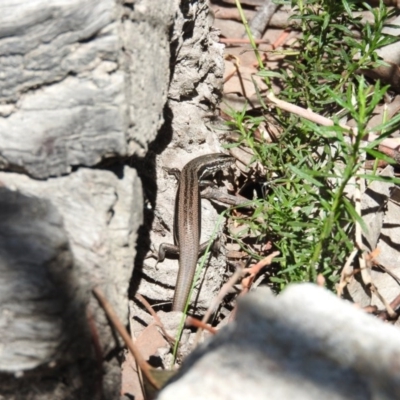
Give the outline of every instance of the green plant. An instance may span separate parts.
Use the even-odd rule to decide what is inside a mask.
[[[378,48],[398,40],[382,33],[385,22],[391,14],[382,3],[376,10],[363,3],[374,15],[374,23],[361,23],[361,19],[354,14],[361,6],[359,2],[347,0],[298,0],[291,3],[296,8],[293,20],[301,33],[296,45],[296,56],[286,59],[286,65],[279,71],[267,71],[258,58],[260,67],[259,75],[265,78],[266,90],[271,90],[269,78],[279,79],[282,89],[278,97],[290,103],[309,108],[334,120],[334,126],[321,126],[276,108],[274,116],[281,131],[279,138],[272,143],[267,144],[254,139],[254,133],[264,121],[264,117],[251,117],[244,112],[232,114],[231,126],[240,134],[241,140],[235,146],[243,145],[251,149],[254,155],[253,159],[264,165],[266,173],[258,179],[267,182],[264,198],[254,201],[254,214],[247,216],[233,217],[246,227],[234,237],[252,256],[258,257],[242,239],[248,234],[259,237],[263,241],[270,240],[281,252],[279,273],[270,279],[282,287],[291,282],[315,280],[317,273],[323,273],[331,287],[338,279],[338,270],[342,268],[349,254],[355,245],[353,235],[355,222],[363,224],[350,199],[344,195],[350,184],[357,185],[356,177],[360,175],[369,179],[383,179],[374,174],[364,175],[361,170],[367,152],[379,158],[388,159],[384,155],[373,149],[378,142],[367,144],[362,141],[369,131],[367,126],[377,104],[381,102],[388,88],[378,82],[368,83],[360,71],[383,64],[375,53]],[[390,134],[399,123],[400,116],[379,126],[380,140]],[[351,130],[340,125],[336,114],[346,115],[355,121],[357,129]],[[267,113],[271,111],[266,102],[260,95],[260,101]],[[360,40],[354,37],[353,30],[361,31]],[[254,51],[258,52],[253,42]]]

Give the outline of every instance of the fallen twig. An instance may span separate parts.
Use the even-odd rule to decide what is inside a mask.
[[[102,292],[99,288],[94,288],[92,291],[94,295],[99,302],[113,326],[118,332],[122,338],[125,344],[134,357],[143,373],[154,388],[158,390],[162,387],[156,382],[151,374],[151,368],[149,364],[145,361],[140,352],[135,345],[131,339],[129,334],[126,329],[120,321],[117,316],[110,303],[106,299]]]
[[[320,115],[308,109],[306,109],[279,99],[270,91],[266,96],[269,102],[273,104],[281,109],[295,114],[301,117],[316,123],[323,126],[334,126],[334,121],[330,119]],[[380,144],[389,148],[393,149],[397,149],[400,145],[400,140],[397,138],[387,138],[382,140]],[[377,139],[379,136],[375,134],[369,132],[363,139],[363,140],[371,142]],[[343,128],[349,131],[350,133],[354,133],[356,128],[350,127],[344,124],[338,124]]]
[[[398,276],[390,270],[381,264],[377,263],[373,263],[375,267],[382,269],[382,270],[388,274],[400,285],[400,277]]]
[[[159,317],[156,312],[155,312],[151,306],[143,296],[138,293],[135,296],[136,299],[141,302],[146,309],[153,317],[156,323],[156,324],[161,330],[165,338],[172,346],[175,344],[175,340],[167,333]]]
[[[344,289],[354,275],[355,273],[353,270],[352,263],[359,250],[359,249],[355,248],[351,253],[348,258],[342,270],[340,280],[338,285],[337,286],[337,293],[338,297],[341,297]]]
[[[255,264],[250,268],[245,269],[245,273],[246,272],[250,273],[248,274],[250,275],[242,280],[242,285],[243,289],[240,295],[243,295],[249,291],[256,275],[258,274],[261,269],[267,265],[271,264],[273,259],[281,253],[279,251],[275,251],[266,257]]]
[[[186,318],[185,325],[190,326],[196,327],[200,329],[209,331],[210,333],[214,334],[218,331],[202,321],[199,320],[190,316],[189,316]]]
[[[211,303],[202,319],[202,324],[206,325],[208,320],[214,311],[228,293],[229,291],[239,279],[243,274],[243,268],[237,268],[233,275],[230,278],[222,287],[218,294],[211,302]],[[195,347],[199,341],[203,327],[200,327],[196,334],[195,341]]]
[[[102,370],[103,356],[98,331],[94,320],[92,311],[89,305],[86,308],[86,315],[94,349],[95,356],[98,368],[99,373],[96,374],[96,381],[97,379],[96,385],[97,395],[94,397],[101,399],[104,397],[103,390],[103,375]]]

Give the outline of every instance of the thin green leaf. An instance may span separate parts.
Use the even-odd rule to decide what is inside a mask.
[[[365,179],[371,181],[377,181],[395,184],[400,184],[400,178],[393,177],[389,177],[378,175],[358,174],[357,177]]]
[[[389,164],[397,164],[397,163],[393,158],[388,156],[385,154],[373,149],[368,149],[367,147],[366,152],[378,160],[381,160],[386,162]]]
[[[269,70],[262,70],[258,72],[257,75],[261,77],[267,77],[278,78],[283,79],[283,75],[284,74]]]
[[[321,182],[319,182],[311,176],[304,171],[299,169],[292,165],[287,166],[298,176],[304,179],[318,187],[322,187],[323,186]]]
[[[363,232],[366,233],[368,232],[368,229],[365,222],[361,217],[356,211],[354,207],[347,198],[343,197],[343,201],[346,208],[346,209],[349,213],[355,222],[356,221],[361,227]]]

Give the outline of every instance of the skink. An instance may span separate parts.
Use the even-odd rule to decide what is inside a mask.
[[[175,253],[179,253],[179,270],[174,295],[172,311],[183,311],[191,288],[196,268],[199,252],[205,247],[207,243],[200,246],[201,218],[201,206],[199,186],[199,180],[212,173],[233,164],[234,158],[228,155],[220,153],[199,156],[185,165],[180,174],[175,206],[174,227],[174,239],[175,245],[165,244],[160,245],[158,261],[162,261],[165,257],[165,252]]]

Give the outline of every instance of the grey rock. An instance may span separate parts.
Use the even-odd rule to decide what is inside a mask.
[[[151,235],[151,242],[157,250],[161,243],[174,243],[172,237],[176,188],[176,180],[164,172],[163,167],[172,167],[181,170],[186,163],[199,155],[222,151],[216,132],[209,129],[206,123],[220,100],[223,71],[223,45],[218,42],[218,34],[211,26],[208,2],[203,0],[194,2],[186,0],[181,3],[176,15],[171,41],[173,72],[168,95],[168,108],[172,115],[171,124],[173,135],[171,142],[156,159],[157,166],[156,179],[158,190],[155,205],[154,219]],[[138,289],[141,294],[155,302],[171,302],[178,269],[177,260],[167,258],[155,268],[156,261],[152,259],[144,260],[142,274],[147,278],[142,280]],[[200,278],[202,283],[200,295],[194,294],[197,309],[207,308],[210,300],[220,287],[226,267],[225,257],[219,253],[210,258],[205,276]],[[215,228],[218,217],[216,210],[208,200],[202,200],[202,217],[201,242],[207,242]],[[132,312],[135,316],[142,313],[139,308]],[[153,281],[163,282],[156,286]],[[160,131],[166,136],[168,132]]]
[[[172,0],[159,5],[155,0],[136,1],[134,7],[128,2],[117,2],[113,0],[60,0],[49,2],[39,1],[22,4],[16,0],[8,0],[0,3],[0,153],[0,168],[26,173],[38,179],[70,173],[73,167],[79,165],[92,166],[109,157],[125,157],[147,149],[148,142],[154,139],[163,121],[163,108],[166,101],[169,78],[169,30],[173,22],[172,18],[175,5]]]
[[[209,27],[207,2],[140,0],[62,0],[25,2],[6,0],[0,3],[0,181],[6,189],[46,202],[59,218],[66,245],[70,254],[73,279],[72,297],[60,298],[61,304],[84,304],[82,318],[95,324],[102,355],[106,360],[84,368],[106,371],[102,381],[104,399],[113,399],[119,390],[119,365],[114,354],[119,345],[103,312],[91,297],[90,289],[99,284],[124,325],[128,320],[127,293],[132,274],[138,228],[143,222],[143,198],[140,181],[132,167],[117,167],[133,154],[139,163],[158,134],[167,143],[174,131],[174,148],[180,148],[181,154],[197,150],[198,144],[203,144],[202,153],[216,151],[217,139],[207,128],[203,119],[218,102],[223,68],[222,45],[217,43],[217,35]],[[21,380],[0,378],[0,395],[10,399],[31,398],[35,399],[96,398],[92,391],[93,386],[101,387],[96,378],[91,380],[64,343],[59,327],[55,341],[48,344],[50,351],[37,351],[32,361],[16,357],[16,348],[10,347],[3,371],[15,371]],[[56,234],[48,243],[49,248],[43,252],[43,260],[37,259],[38,267],[47,267],[45,255],[55,253]],[[92,350],[83,337],[80,344],[85,348],[79,354],[84,361]],[[28,377],[30,372],[49,378],[41,380]],[[29,309],[29,299],[22,299],[20,306]],[[164,125],[164,116],[172,117]],[[41,286],[38,274],[35,284]],[[10,382],[8,393],[5,381]],[[42,366],[50,368],[43,372]]]
[[[67,372],[56,372],[66,363],[73,370],[66,375],[74,377],[75,385],[67,384],[66,392],[78,391],[70,398],[93,398],[92,386],[98,384],[92,375],[96,374],[101,365],[86,365],[93,357],[93,348],[89,340],[88,327],[90,320],[95,325],[96,335],[102,354],[106,355],[118,346],[108,320],[91,295],[91,289],[96,286],[100,287],[122,321],[126,323],[128,315],[127,293],[133,268],[138,227],[142,220],[143,201],[140,182],[133,168],[125,167],[118,176],[109,171],[82,168],[71,175],[40,181],[15,173],[0,172],[0,182],[5,187],[33,198],[39,197],[55,211],[50,214],[52,219],[42,212],[36,211],[35,218],[23,213],[11,224],[3,225],[2,235],[13,238],[11,228],[26,231],[26,242],[37,244],[36,258],[32,258],[21,243],[20,273],[16,270],[12,274],[2,275],[1,288],[9,288],[1,298],[0,332],[8,332],[0,337],[0,344],[8,350],[0,353],[0,367],[2,371],[15,372],[19,375],[30,377],[29,369],[51,366],[48,376],[62,376]],[[120,388],[120,372],[118,360],[113,358],[103,365],[106,374],[103,380],[103,389],[107,399],[113,399]],[[29,384],[15,379],[10,393],[18,393],[17,388],[29,389]],[[19,212],[13,203],[8,209],[3,209],[3,216],[8,215],[9,211]],[[56,389],[52,386],[49,390],[49,398],[54,399]],[[68,279],[68,267],[72,268],[73,280]],[[75,310],[80,307],[79,312],[71,313],[68,309]],[[25,393],[14,398],[27,398]],[[82,390],[86,390],[88,397],[82,396]],[[57,385],[64,385],[65,376]],[[71,340],[70,331],[77,333]],[[39,391],[46,391],[42,384]],[[6,256],[4,262],[12,262]],[[72,293],[69,298],[63,292]],[[0,384],[0,396],[4,387]],[[59,224],[64,230],[57,231]],[[69,265],[65,259],[69,254]],[[16,339],[24,336],[24,341]]]
[[[398,358],[400,354],[400,336],[397,328],[388,325],[357,309],[353,305],[338,298],[324,289],[310,284],[292,285],[276,298],[268,292],[261,290],[239,302],[236,320],[191,354],[184,363],[175,381],[162,390],[158,399],[244,399],[336,399],[395,399],[400,397],[400,380]]]
[[[142,195],[140,182],[134,170],[128,167],[124,167],[120,178],[110,171],[93,170],[82,168],[68,176],[41,181],[36,180],[14,173],[0,173],[0,181],[4,186],[30,196],[37,196],[50,201],[56,208],[62,217],[69,244],[75,263],[81,290],[85,291],[87,297],[92,287],[99,285],[103,286],[106,296],[113,305],[122,321],[126,321],[128,312],[127,293],[130,278],[132,273],[137,231],[142,219]],[[109,343],[107,347],[113,344]]]
[[[1,187],[0,192],[0,371],[16,372],[26,370],[43,364],[61,362],[64,355],[60,348],[75,346],[80,335],[82,345],[85,341],[83,327],[84,304],[77,294],[77,282],[74,273],[73,259],[61,216],[51,202]],[[86,336],[86,346],[88,341]]]

